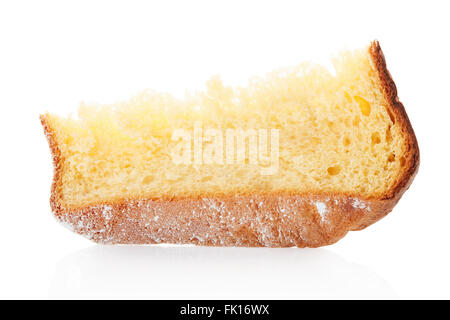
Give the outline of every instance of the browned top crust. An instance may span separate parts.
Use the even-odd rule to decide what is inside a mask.
[[[410,185],[419,168],[419,149],[415,135],[403,105],[398,99],[396,87],[386,66],[385,58],[377,40],[370,44],[369,51],[373,65],[378,74],[389,114],[393,122],[399,123],[407,142],[404,170],[396,185],[383,196],[377,199],[364,199],[355,195],[339,194],[277,194],[233,195],[198,198],[162,199],[126,199],[117,202],[92,204],[76,208],[68,208],[61,205],[58,190],[64,161],[52,128],[46,115],[39,116],[53,156],[54,172],[50,202],[53,213],[57,219],[72,230],[97,242],[111,244],[139,244],[162,243],[194,244],[224,246],[317,247],[334,243],[344,236],[348,231],[362,229],[377,221],[389,213]]]

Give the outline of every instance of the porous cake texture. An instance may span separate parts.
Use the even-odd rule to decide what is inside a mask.
[[[387,214],[409,186],[419,166],[419,151],[416,139],[403,105],[399,102],[395,85],[387,69],[379,43],[375,41],[365,49],[342,53],[333,60],[335,75],[319,65],[305,64],[272,72],[263,78],[252,78],[246,87],[226,87],[217,76],[208,81],[206,90],[180,100],[170,95],[148,91],[122,103],[110,106],[83,105],[79,108],[78,117],[61,117],[51,114],[42,115],[41,119],[53,156],[55,170],[51,199],[51,207],[56,217],[77,232],[101,243],[172,243],[241,246],[282,246],[315,247],[333,243],[350,231],[364,228]],[[184,161],[174,161],[177,151],[184,155]],[[244,133],[241,141],[237,135],[229,139],[229,133]]]

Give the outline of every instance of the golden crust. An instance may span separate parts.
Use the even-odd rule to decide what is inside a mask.
[[[194,244],[217,246],[317,247],[331,244],[339,240],[349,231],[362,229],[377,221],[389,213],[410,185],[419,167],[419,151],[417,141],[404,107],[398,99],[396,87],[388,71],[379,43],[375,40],[368,49],[375,69],[378,73],[380,85],[384,93],[389,113],[392,119],[400,124],[407,143],[404,170],[393,188],[377,199],[364,199],[353,195],[337,194],[279,194],[220,196],[200,198],[162,199],[129,199],[74,208],[66,208],[60,204],[58,191],[64,160],[57,144],[52,127],[46,114],[40,117],[53,156],[54,172],[50,202],[53,213],[58,220],[76,232],[96,242],[110,244],[146,244],[161,243]]]
[[[386,192],[384,199],[390,199],[402,194],[408,189],[418,171],[420,160],[420,154],[417,140],[405,109],[403,105],[399,100],[396,86],[387,68],[384,55],[378,41],[373,41],[369,48],[369,53],[375,69],[378,73],[379,82],[384,94],[389,113],[392,119],[399,122],[403,132],[403,135],[407,142],[407,150],[405,153],[405,163],[403,173],[394,187]]]

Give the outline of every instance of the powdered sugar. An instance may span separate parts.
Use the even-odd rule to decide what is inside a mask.
[[[366,209],[367,211],[371,211],[371,209],[369,205],[365,202],[359,199],[353,199],[352,204],[353,207],[355,208],[362,209]]]
[[[326,221],[326,216],[325,216],[328,211],[328,210],[327,206],[325,202],[317,201],[316,200],[315,204],[317,211],[321,217],[321,219],[323,222]]]
[[[108,221],[112,219],[112,207],[108,205],[104,205],[102,209],[102,214],[106,221]]]
[[[207,245],[258,246],[317,246],[329,231],[333,230],[335,215],[339,216],[345,208],[363,209],[370,212],[369,202],[354,198],[303,196],[254,196],[250,198],[238,195],[233,197],[218,199],[211,197],[203,198],[199,201],[183,199],[169,201],[155,200],[131,200],[120,205],[100,205],[86,208],[80,211],[72,211],[64,213],[58,213],[57,218],[66,226],[94,241],[107,244],[120,243],[195,243]],[[321,217],[316,224],[309,216],[312,209]]]

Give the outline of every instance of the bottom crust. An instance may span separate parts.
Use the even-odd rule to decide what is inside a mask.
[[[159,243],[192,244],[212,246],[283,247],[318,247],[334,243],[343,237],[349,231],[362,229],[383,217],[391,211],[397,200],[365,200],[344,196],[292,195],[267,195],[263,196],[237,196],[220,199],[212,198],[169,200],[131,200],[111,205],[105,204],[74,210],[65,210],[61,208],[54,208],[56,218],[75,232],[99,243],[110,244],[154,244]]]

